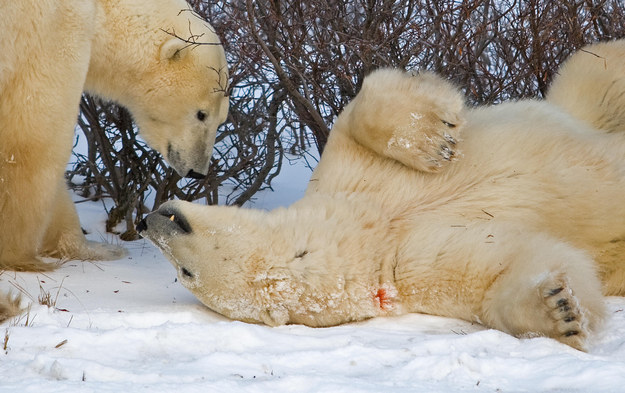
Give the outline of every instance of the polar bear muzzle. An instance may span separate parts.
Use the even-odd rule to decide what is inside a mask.
[[[184,216],[175,208],[166,204],[146,217],[137,225],[137,231],[143,236],[151,237],[158,234],[170,236],[184,234],[188,234],[192,233],[192,228]]]
[[[181,154],[181,150],[174,147],[172,143],[168,143],[166,157],[168,162],[176,171],[181,176],[196,179],[205,179],[208,168],[210,157],[203,148],[206,144],[200,143],[195,144],[196,147],[195,151],[186,151],[185,154]],[[212,143],[209,144],[212,148]]]
[[[188,173],[187,173],[185,177],[196,179],[200,180],[205,178],[206,176],[206,175],[196,172],[192,169],[190,169]]]

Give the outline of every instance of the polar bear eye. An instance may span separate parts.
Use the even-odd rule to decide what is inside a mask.
[[[199,121],[203,121],[205,120],[207,115],[206,112],[200,110],[200,111],[197,112],[196,116]]]
[[[441,120],[443,124],[450,128],[455,128],[456,126],[456,124],[450,123],[444,120]]]
[[[182,267],[181,270],[182,274],[186,277],[192,279],[194,276],[189,270],[184,267]]]

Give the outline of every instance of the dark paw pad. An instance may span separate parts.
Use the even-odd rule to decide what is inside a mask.
[[[566,344],[578,349],[583,349],[587,334],[585,325],[586,325],[584,316],[580,309],[579,302],[569,285],[566,279],[561,277],[544,283],[541,291],[543,296],[543,301],[547,309],[547,313],[553,321],[553,326],[552,330],[548,335]]]

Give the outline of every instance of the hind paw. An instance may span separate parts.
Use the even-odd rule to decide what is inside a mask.
[[[546,335],[577,349],[584,350],[586,341],[589,333],[585,314],[577,298],[568,284],[567,280],[562,278],[557,278],[543,283],[540,289],[543,302],[549,317],[553,320],[552,329],[550,332],[546,332]]]

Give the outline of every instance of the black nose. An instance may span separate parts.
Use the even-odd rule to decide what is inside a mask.
[[[206,175],[196,172],[195,171],[191,169],[187,174],[186,177],[200,180],[205,178],[206,176]]]
[[[140,233],[143,231],[147,230],[147,224],[145,219],[142,219],[136,227],[137,232]]]

